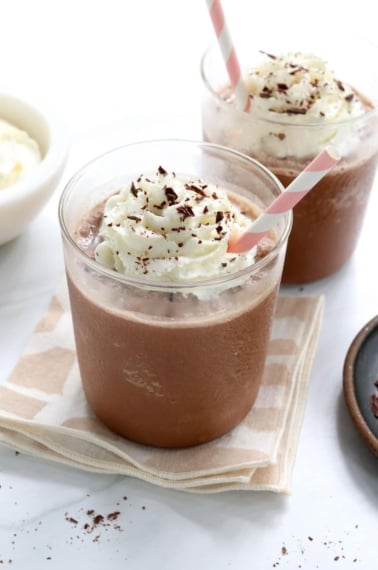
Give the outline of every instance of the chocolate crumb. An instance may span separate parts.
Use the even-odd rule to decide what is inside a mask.
[[[287,550],[286,546],[282,546],[281,551],[283,555],[287,555],[288,554],[288,550]]]
[[[113,512],[108,514],[106,518],[111,521],[115,521],[119,516],[120,515],[120,511],[115,511]]]
[[[99,525],[97,524],[101,524],[104,520],[104,516],[100,514],[99,514],[95,516],[93,520],[94,524]]]
[[[314,537],[309,536],[308,535],[308,540],[311,541],[315,540],[312,538]]]

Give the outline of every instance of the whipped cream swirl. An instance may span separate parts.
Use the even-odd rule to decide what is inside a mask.
[[[238,205],[230,200],[225,190],[213,184],[209,184],[199,179],[191,179],[168,172],[160,166],[157,173],[152,175],[142,175],[128,184],[106,201],[99,234],[102,241],[95,248],[95,259],[100,263],[125,275],[162,282],[193,282],[235,272],[252,264],[255,260],[256,248],[242,255],[237,255],[226,252],[231,231],[243,231],[251,224],[251,218],[243,213]]]
[[[0,190],[9,187],[26,176],[33,169],[38,165],[41,160],[41,154],[37,142],[28,135],[25,131],[21,130],[4,120],[0,119]]]
[[[265,56],[256,67],[248,69],[244,76],[245,84],[251,98],[249,113],[256,122],[248,137],[250,146],[249,151],[266,153],[277,157],[294,156],[299,158],[317,154],[326,144],[333,144],[343,156],[358,145],[360,139],[358,122],[349,121],[365,114],[368,108],[355,89],[338,78],[333,71],[329,69],[326,61],[310,53],[292,52],[280,54],[261,53]],[[228,102],[233,102],[234,96],[229,92]],[[305,127],[299,131],[298,126]]]

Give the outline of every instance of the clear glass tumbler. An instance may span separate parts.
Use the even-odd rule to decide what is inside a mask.
[[[321,150],[330,143],[338,149],[342,157],[340,163],[294,208],[293,227],[289,238],[282,281],[286,283],[305,283],[325,277],[339,270],[352,255],[357,243],[375,176],[378,157],[378,49],[367,40],[349,37],[346,42],[333,34],[330,41],[322,34],[313,39],[309,32],[306,37],[298,39],[296,33],[284,41],[271,39],[261,43],[270,54],[300,51],[304,53],[313,53],[328,62],[328,67],[364,97],[367,111],[362,115],[330,123],[325,122],[320,115],[319,120],[302,123],[302,114],[284,114],[282,120],[268,116],[263,117],[240,111],[232,104],[225,100],[224,94],[229,82],[219,48],[216,44],[206,51],[201,61],[201,73],[203,85],[202,118],[203,137],[205,141],[230,147],[255,158],[269,168],[280,180],[285,188]],[[262,53],[256,50],[256,39],[240,43],[240,61],[243,70],[253,67],[263,59]],[[237,37],[238,44],[242,38]]]
[[[83,387],[88,401],[97,416],[110,428],[128,439],[145,444],[164,447],[183,447],[203,443],[224,434],[240,422],[253,405],[261,382],[289,231],[291,226],[291,213],[286,214],[275,228],[276,242],[270,253],[249,267],[230,275],[189,283],[163,283],[128,277],[100,265],[82,251],[75,238],[82,221],[94,208],[126,183],[144,173],[155,172],[159,165],[178,174],[198,177],[221,186],[252,201],[262,208],[271,202],[282,190],[280,182],[264,167],[254,160],[235,151],[211,144],[176,140],[142,142],[118,148],[93,160],[76,173],[64,189],[59,206],[59,212],[77,353]]]

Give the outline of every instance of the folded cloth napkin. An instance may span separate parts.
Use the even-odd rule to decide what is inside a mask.
[[[100,422],[89,409],[82,390],[76,356],[66,283],[62,282],[53,297],[46,313],[37,326],[24,353],[9,378],[0,388],[0,443],[13,449],[91,471],[133,476],[161,486],[193,492],[216,492],[235,489],[246,490],[268,490],[286,493],[291,492],[291,478],[306,399],[308,381],[322,318],[324,301],[322,297],[279,296],[262,384],[255,404],[245,419],[229,433],[209,443],[181,450],[158,449],[131,442],[113,433]]]

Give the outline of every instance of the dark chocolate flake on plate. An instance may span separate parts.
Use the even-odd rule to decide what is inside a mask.
[[[374,416],[378,419],[378,398],[376,394],[372,394],[370,397],[370,402],[371,410]]]

